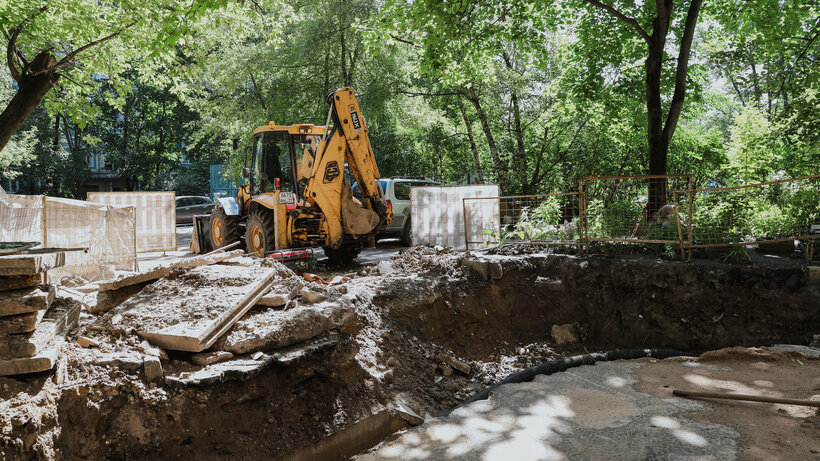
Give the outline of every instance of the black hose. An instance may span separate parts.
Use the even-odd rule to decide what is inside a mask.
[[[528,382],[538,375],[548,375],[583,365],[593,365],[599,361],[625,360],[649,357],[661,359],[678,356],[695,357],[699,355],[668,349],[627,349],[604,352],[597,352],[554,360],[537,365],[509,376],[495,384],[474,395],[469,399],[448,411],[442,416],[446,416],[456,409],[473,402],[489,398],[490,393],[498,387],[505,384]]]

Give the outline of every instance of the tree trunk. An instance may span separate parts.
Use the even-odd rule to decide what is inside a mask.
[[[474,160],[476,172],[478,176],[479,183],[484,184],[484,177],[480,162],[480,158],[473,132],[471,122],[468,118],[466,112],[460,93],[457,97],[458,104],[465,124],[470,145]]]
[[[514,125],[514,129],[517,145],[517,163],[519,179],[522,187],[523,194],[530,194],[530,188],[527,179],[527,170],[526,153],[521,125],[520,108],[517,93],[514,88],[511,91],[511,99],[513,107]]]
[[[32,61],[28,71],[20,75],[19,87],[17,92],[0,115],[0,151],[4,148],[20,127],[40,103],[51,88],[58,83],[60,76],[54,71],[37,73],[56,64],[56,59],[44,50],[38,54]]]
[[[662,175],[667,173],[667,160],[669,143],[664,133],[664,121],[661,94],[661,78],[663,59],[663,55],[670,19],[668,8],[658,6],[658,14],[653,23],[653,31],[649,43],[649,53],[645,63],[646,69],[646,96],[648,123],[649,175]],[[650,215],[662,207],[666,200],[666,182],[662,180],[649,180],[648,214]],[[668,1],[662,3],[672,3]]]
[[[469,88],[469,98],[475,108],[487,140],[492,160],[495,166],[502,194],[506,194],[510,192],[510,185],[503,162],[500,158],[495,140],[488,122],[487,116],[484,112],[477,94],[473,88]]]
[[[527,168],[526,153],[521,125],[520,105],[517,92],[514,81],[510,81],[510,86],[511,102],[513,110],[513,115],[514,125],[513,130],[515,134],[517,147],[516,164],[519,180],[524,194],[530,194],[530,186],[527,180]],[[514,72],[514,68],[512,60],[505,51],[502,56],[507,67],[510,72]]]

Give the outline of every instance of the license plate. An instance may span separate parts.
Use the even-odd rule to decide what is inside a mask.
[[[279,192],[279,204],[289,204],[291,205],[296,204],[296,195],[294,192],[284,191]]]

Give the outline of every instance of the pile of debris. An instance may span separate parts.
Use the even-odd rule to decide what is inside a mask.
[[[41,253],[0,256],[0,376],[4,376],[45,371],[54,367],[66,333],[78,320],[81,307],[81,302],[74,298],[65,296],[56,296],[56,286],[42,283],[49,268],[62,266],[65,254],[61,252]]]

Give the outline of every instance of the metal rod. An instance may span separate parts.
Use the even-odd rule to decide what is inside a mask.
[[[792,399],[762,396],[739,394],[729,394],[713,392],[706,392],[682,390],[674,389],[673,395],[684,397],[689,397],[710,398],[760,402],[807,406],[816,407],[820,407],[820,401],[815,401],[799,399]]]
[[[238,241],[223,247],[221,247],[217,249],[207,253],[204,256],[212,255],[218,253],[223,252],[229,249],[231,249],[239,245],[240,245],[241,241]]]

